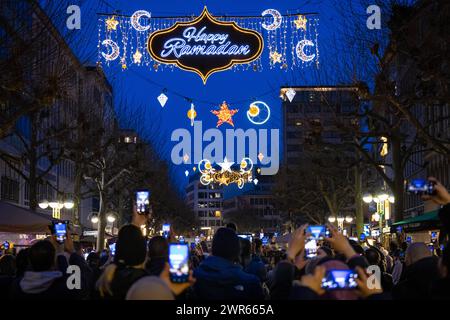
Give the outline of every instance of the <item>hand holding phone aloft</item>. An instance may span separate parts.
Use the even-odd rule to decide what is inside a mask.
[[[430,200],[440,205],[445,205],[450,203],[450,195],[448,191],[446,189],[436,178],[432,177],[431,176],[428,180],[434,183],[434,187],[435,193],[434,195],[424,195],[422,196],[422,200],[426,201]]]

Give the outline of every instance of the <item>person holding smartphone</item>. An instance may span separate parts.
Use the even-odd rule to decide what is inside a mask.
[[[23,275],[16,278],[11,287],[10,298],[14,300],[69,300],[86,299],[89,294],[90,271],[83,258],[75,253],[71,236],[70,229],[67,229],[65,238],[63,243],[58,242],[54,233],[49,239],[38,241],[29,248],[27,253],[29,266],[29,270],[25,271]],[[70,274],[66,272],[69,265],[69,259],[71,265],[75,265],[80,268],[81,282],[81,289],[77,290],[70,290],[67,285],[67,280]]]

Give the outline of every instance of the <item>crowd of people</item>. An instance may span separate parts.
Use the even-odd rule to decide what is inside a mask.
[[[333,226],[329,225],[330,235],[324,240],[314,258],[305,257],[305,242],[309,236],[306,225],[301,226],[293,233],[286,249],[282,250],[263,245],[261,239],[248,240],[238,237],[236,224],[230,224],[217,230],[210,244],[202,242],[191,248],[189,261],[190,273],[188,282],[176,283],[171,281],[169,263],[169,242],[164,236],[156,236],[146,240],[137,224],[128,224],[119,230],[114,257],[106,251],[100,253],[91,252],[85,259],[78,244],[73,242],[69,233],[64,243],[58,243],[54,237],[38,241],[29,248],[20,250],[17,255],[5,254],[0,257],[0,299],[50,299],[151,300],[315,300],[323,299],[340,300],[375,299],[450,299],[450,248],[447,244],[442,252],[433,253],[425,243],[415,242],[409,244],[392,242],[388,249],[379,244],[373,246],[350,240]],[[321,285],[328,270],[354,270],[358,274],[355,288],[343,290],[327,290]],[[435,195],[422,197],[442,205],[439,215],[443,228],[441,232],[448,235],[450,228],[450,193],[437,181]],[[78,289],[67,286],[71,274],[67,272],[68,266],[79,266],[81,276]],[[373,278],[369,266],[376,266],[380,276]]]

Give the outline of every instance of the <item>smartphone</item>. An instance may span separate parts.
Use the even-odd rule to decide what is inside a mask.
[[[167,239],[169,238],[170,228],[170,224],[163,224],[162,228],[163,236]]]
[[[305,258],[307,259],[311,259],[317,256],[317,241],[314,239],[310,239],[305,241]]]
[[[67,233],[67,223],[63,222],[55,222],[54,220],[53,225],[53,233],[56,237],[57,242],[60,243],[64,243],[65,239],[66,241]]]
[[[111,255],[113,256],[115,255],[116,247],[116,243],[112,243],[114,244],[110,244],[109,247]]]
[[[322,280],[322,288],[328,291],[337,290],[348,290],[357,288],[357,284],[356,280],[358,276],[356,272],[352,270],[328,270],[325,276]]]
[[[424,179],[413,179],[408,183],[407,190],[410,193],[418,195],[424,195],[422,194],[429,195],[435,195],[436,192],[435,187],[435,183]]]
[[[309,225],[305,231],[305,232],[311,234],[312,237],[317,240],[324,240],[322,239],[327,238],[330,236],[330,232],[326,225],[311,225],[310,227]]]
[[[239,236],[240,238],[249,240],[251,243],[252,239],[252,236],[248,234],[238,234],[238,238]]]
[[[9,250],[10,247],[10,243],[8,241],[4,241],[2,245],[2,249],[6,251]]]
[[[195,242],[191,242],[190,245],[190,247],[191,251],[192,251],[196,249],[196,243]]]
[[[173,243],[169,245],[169,256],[170,274],[170,278],[172,282],[177,283],[183,283],[188,281],[189,275],[189,246],[186,244]]]
[[[150,205],[149,201],[150,195],[150,191],[148,190],[139,190],[135,192],[136,202],[136,209],[138,214],[142,215],[146,215],[150,213]]]

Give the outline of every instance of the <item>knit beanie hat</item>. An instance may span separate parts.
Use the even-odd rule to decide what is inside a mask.
[[[239,238],[233,229],[226,228],[219,228],[216,232],[213,238],[212,245],[212,255],[215,256],[221,257],[228,260],[233,261],[237,259],[240,253],[240,247]]]
[[[141,230],[137,226],[129,224],[122,227],[119,232],[117,241],[116,246],[116,250],[114,260],[117,263],[122,264],[128,266],[134,266],[142,264],[145,261],[147,252],[146,247],[146,242]]]

